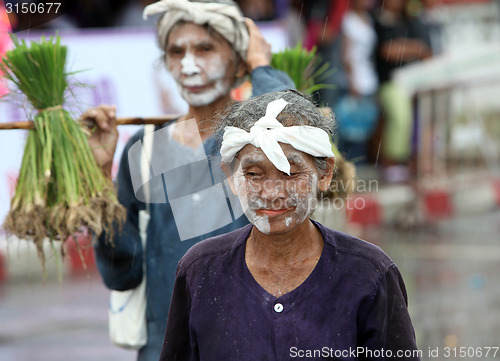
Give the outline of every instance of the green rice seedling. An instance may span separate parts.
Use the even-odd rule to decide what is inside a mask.
[[[313,47],[310,51],[304,48],[300,42],[294,48],[287,48],[280,52],[272,54],[271,66],[288,74],[294,82],[296,89],[305,93],[310,94],[321,89],[330,88],[335,87],[331,84],[323,83],[334,71],[328,62],[324,62],[320,55],[317,52],[317,48]]]
[[[34,119],[35,129],[29,131],[16,188],[4,226],[9,233],[23,239],[34,240],[43,266],[45,261],[42,245],[45,238],[63,242],[69,237],[88,230],[98,235],[105,231],[111,239],[115,226],[123,224],[126,216],[125,209],[118,203],[113,185],[104,175],[94,158],[85,134],[81,127],[64,108],[65,97],[68,89],[68,74],[65,69],[67,48],[60,43],[60,37],[42,38],[40,42],[25,43],[12,36],[14,48],[7,52],[0,63],[0,69],[8,80],[25,95],[33,107],[38,111]]]

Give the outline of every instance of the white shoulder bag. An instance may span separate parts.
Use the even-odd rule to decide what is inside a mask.
[[[134,289],[123,291],[112,290],[110,294],[109,309],[109,333],[112,343],[123,348],[130,349],[140,349],[147,343],[146,298],[146,246],[147,230],[150,218],[149,209],[149,204],[150,194],[148,182],[144,182],[144,194],[146,205],[146,209],[139,212],[139,229],[143,250],[143,279],[139,286]],[[154,125],[145,125],[144,130],[143,147],[140,164],[142,180],[149,179],[149,163],[148,158],[151,154],[152,150]]]

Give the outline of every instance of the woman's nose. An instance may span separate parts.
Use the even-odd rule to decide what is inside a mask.
[[[268,179],[264,181],[261,191],[261,197],[265,199],[272,200],[285,197],[284,184],[283,180],[279,179]]]
[[[194,56],[190,53],[186,53],[186,54],[182,60],[181,61],[182,70],[181,68],[182,75],[183,74],[188,76],[198,74],[202,71],[200,69],[196,64],[194,58]]]

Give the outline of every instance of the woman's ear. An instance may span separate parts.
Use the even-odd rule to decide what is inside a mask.
[[[229,164],[222,162],[221,163],[221,168],[225,174],[231,189],[232,193],[237,196],[238,195],[235,188],[233,177],[233,171]]]
[[[327,161],[327,166],[328,164],[327,170],[323,171],[318,183],[318,187],[321,192],[326,192],[330,186],[333,175],[334,168],[335,162],[335,158],[331,157],[326,159]]]

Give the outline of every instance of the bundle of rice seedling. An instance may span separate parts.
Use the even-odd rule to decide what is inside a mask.
[[[333,84],[323,83],[334,71],[328,62],[324,62],[321,56],[317,52],[316,46],[309,50],[305,49],[300,42],[294,47],[285,49],[272,55],[271,66],[276,69],[283,71],[288,74],[293,81],[297,90],[310,94],[321,89],[328,88],[333,88]]]
[[[11,207],[4,224],[6,230],[17,237],[34,241],[43,265],[45,260],[41,242],[47,238],[64,242],[68,237],[88,229],[99,235],[104,231],[112,238],[114,222],[120,225],[124,222],[126,214],[125,209],[118,203],[113,185],[104,175],[94,158],[82,128],[63,107],[68,87],[68,74],[65,69],[67,48],[61,45],[59,37],[44,38],[39,42],[31,42],[30,46],[24,41],[20,41],[13,36],[14,48],[6,53],[0,64],[0,69],[4,74],[27,98],[31,104],[38,112],[34,119],[35,129],[29,131],[15,193],[11,202]]]

